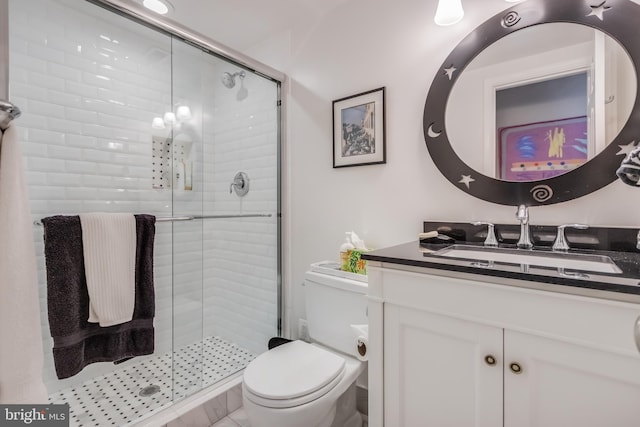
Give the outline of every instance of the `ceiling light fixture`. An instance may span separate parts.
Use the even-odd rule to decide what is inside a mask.
[[[143,6],[150,10],[159,14],[164,15],[168,13],[169,11],[169,7],[165,2],[158,0],[143,0]]]
[[[455,24],[461,21],[464,15],[464,9],[463,11],[461,0],[439,0],[437,7],[436,12],[434,20],[436,24],[442,26],[447,26]]]

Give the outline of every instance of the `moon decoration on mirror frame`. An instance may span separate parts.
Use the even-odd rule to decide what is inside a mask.
[[[639,144],[640,132],[640,112],[639,108],[640,74],[635,72],[635,81],[637,90],[630,117],[610,144],[596,156],[580,167],[558,176],[539,181],[511,182],[488,177],[467,165],[457,154],[450,143],[445,122],[446,107],[451,91],[459,77],[472,60],[486,48],[503,37],[516,31],[543,23],[564,22],[585,25],[602,31],[615,40],[626,50],[635,69],[640,71],[640,41],[637,37],[634,22],[640,22],[640,6],[630,0],[594,0],[590,1],[580,0],[530,0],[518,4],[494,16],[482,24],[458,44],[445,60],[433,81],[426,100],[423,121],[426,146],[435,164],[443,175],[459,189],[475,197],[498,204],[509,205],[524,204],[530,206],[555,204],[584,196],[605,186],[617,179],[616,172],[622,157]]]

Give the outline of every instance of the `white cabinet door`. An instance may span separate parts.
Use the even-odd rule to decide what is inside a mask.
[[[504,330],[504,381],[505,427],[567,427],[571,426],[588,427],[640,427],[640,358],[632,355],[627,356],[603,350],[511,331]],[[517,363],[522,371],[518,374],[513,374],[511,363]],[[632,332],[630,327],[629,332],[631,340]]]
[[[502,399],[503,393],[503,329],[481,325],[471,322],[385,303],[384,316],[384,417],[386,427],[501,427],[503,423]],[[493,357],[495,364],[490,364],[484,359],[488,356]]]

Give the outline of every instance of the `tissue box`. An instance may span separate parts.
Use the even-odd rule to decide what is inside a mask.
[[[347,260],[346,265],[343,265],[343,270],[348,271],[354,273],[365,275],[367,274],[366,269],[366,260],[361,259],[361,255],[367,251],[362,250],[355,249],[347,251]]]

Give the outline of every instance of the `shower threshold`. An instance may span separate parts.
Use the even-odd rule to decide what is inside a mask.
[[[244,368],[256,356],[234,344],[215,336],[206,338],[201,342],[188,345],[173,352],[148,358],[137,363],[128,364],[124,367],[76,386],[58,391],[49,396],[50,403],[59,404],[68,403],[70,407],[70,426],[103,427],[120,426],[133,422],[150,413],[166,408],[174,401],[179,400],[202,389],[210,386]]]

